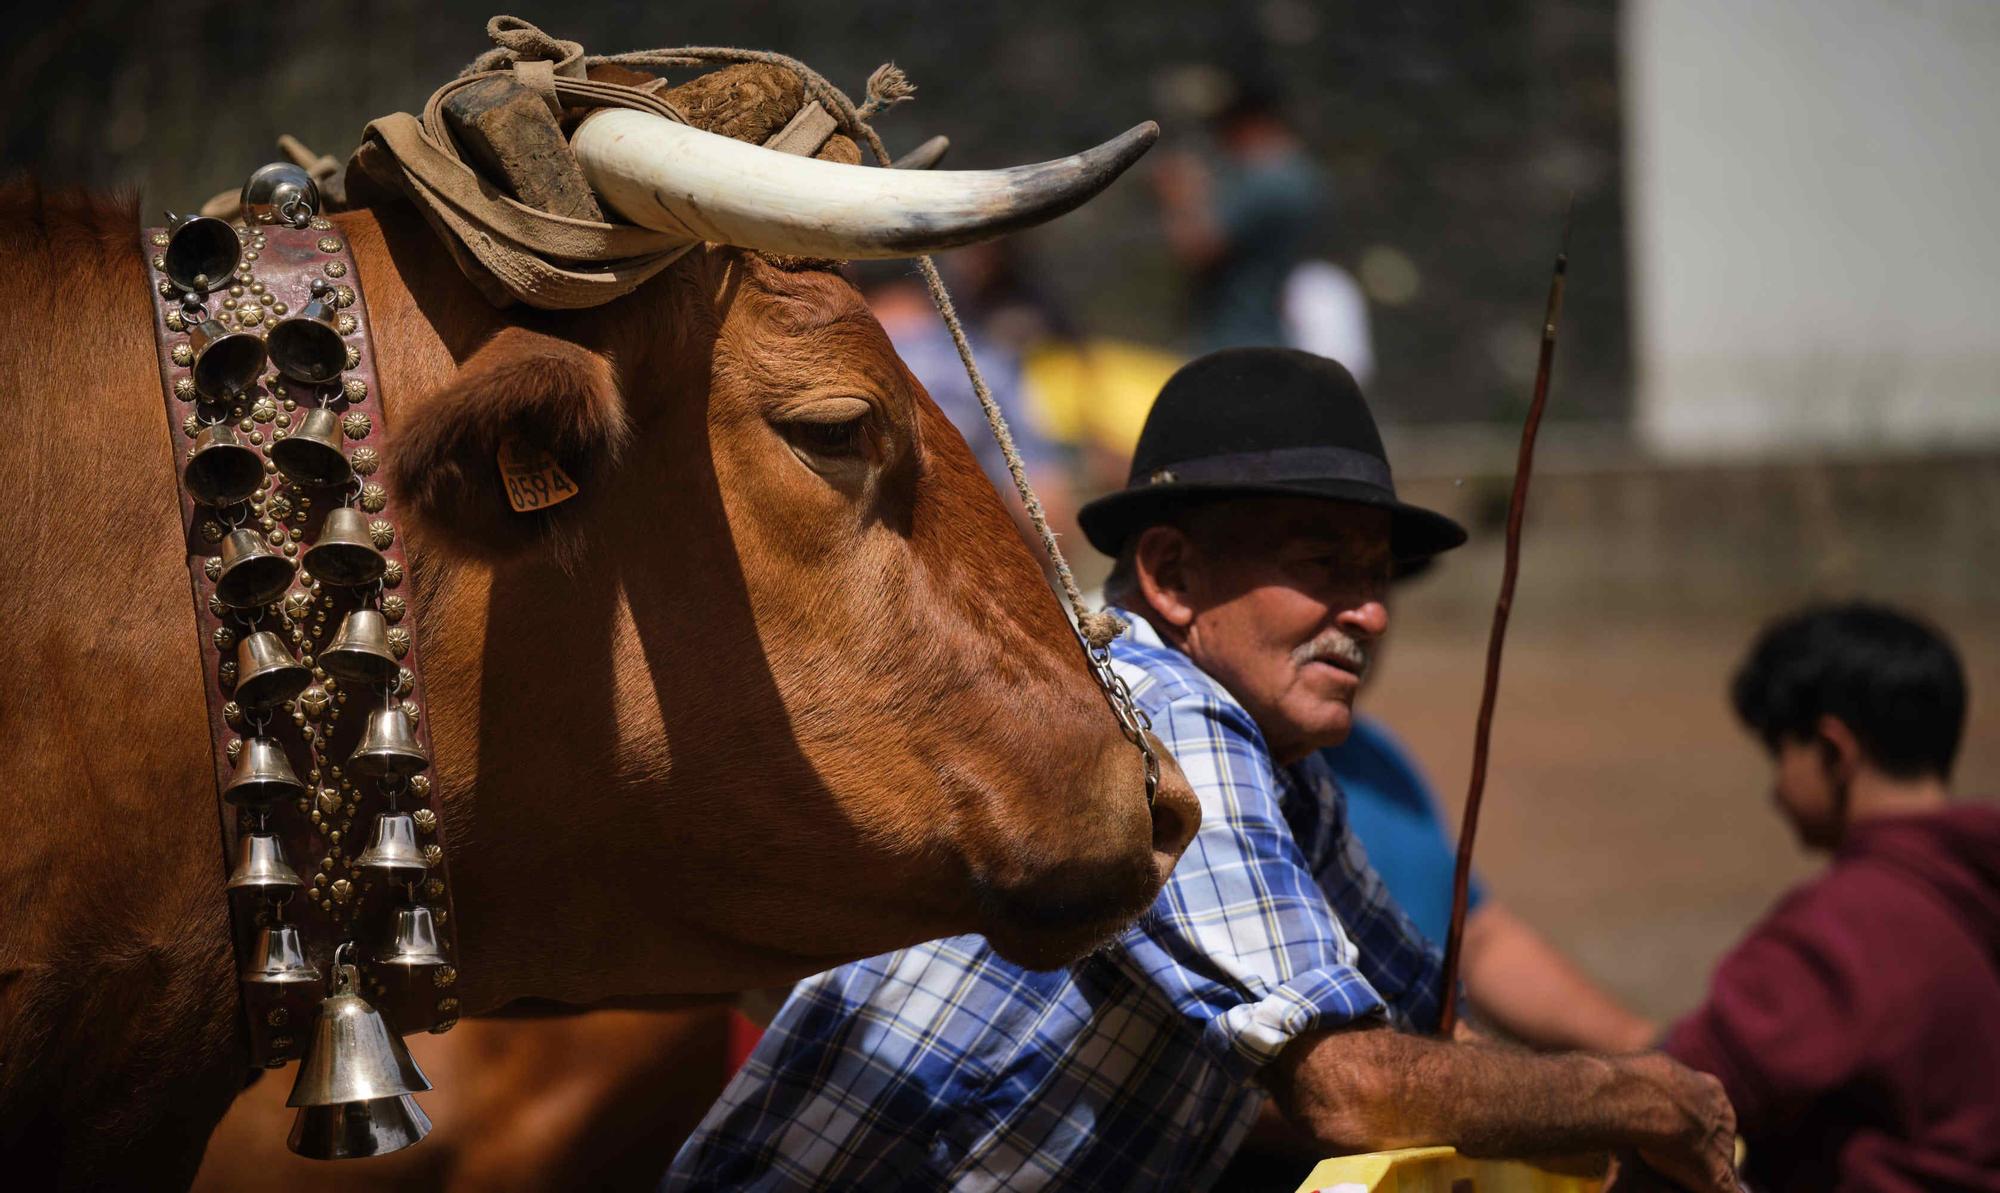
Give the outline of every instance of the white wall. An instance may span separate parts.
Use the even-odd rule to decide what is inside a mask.
[[[1978,446],[2000,442],[2000,0],[1627,0],[1623,44],[1640,433],[1647,445],[1667,454],[1770,453],[1819,448]]]

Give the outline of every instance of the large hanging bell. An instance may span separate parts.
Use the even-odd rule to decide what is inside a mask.
[[[250,331],[235,329],[213,317],[204,319],[189,331],[189,342],[194,354],[192,377],[197,390],[209,399],[226,400],[251,387],[263,371],[267,357],[263,338]]]
[[[274,324],[266,335],[266,347],[273,367],[289,378],[310,385],[322,385],[337,380],[346,363],[346,346],[335,326],[338,311],[332,301],[332,287],[325,279],[315,278],[312,283],[312,297],[301,309]]]
[[[371,711],[362,738],[347,762],[348,770],[355,774],[375,779],[410,778],[429,766],[429,758],[416,738],[409,718],[398,706]]]
[[[295,428],[285,437],[274,442],[268,450],[271,460],[289,479],[309,487],[327,487],[347,484],[353,477],[351,464],[341,447],[342,433],[338,415],[324,408],[315,408],[306,412]]]
[[[338,679],[371,689],[377,689],[394,681],[398,676],[399,662],[389,645],[386,619],[378,610],[357,608],[344,618],[332,641],[316,657],[317,664]]]
[[[250,889],[263,894],[287,893],[303,884],[299,876],[286,861],[279,839],[273,834],[249,833],[239,837],[236,864],[227,882],[227,890]]]
[[[284,224],[293,227],[304,227],[320,207],[319,189],[311,174],[303,168],[287,161],[268,164],[254,171],[245,182],[240,195],[242,218],[250,225]]]
[[[170,213],[167,227],[169,239],[165,250],[163,272],[184,292],[200,293],[229,284],[241,260],[242,244],[236,230],[223,220],[201,215],[177,216]]]
[[[278,922],[260,929],[250,962],[239,975],[244,982],[259,984],[291,984],[320,981],[320,973],[303,954],[298,927]]]
[[[358,972],[353,964],[335,963],[333,991],[323,1000],[287,1104],[292,1107],[327,1106],[368,1101],[428,1090],[432,1086],[378,1011],[358,993]]]
[[[375,546],[369,532],[367,515],[352,507],[340,507],[328,511],[316,540],[304,553],[304,563],[314,577],[337,586],[355,586],[372,583],[382,578],[386,570],[386,559]]]
[[[444,955],[439,941],[432,909],[426,905],[417,904],[397,909],[394,932],[388,949],[376,958],[379,963],[413,968],[448,964],[448,958]]]
[[[310,1106],[299,1109],[287,1142],[293,1152],[309,1159],[334,1160],[375,1156],[397,1151],[421,1141],[430,1132],[432,1123],[413,1097],[404,1095],[326,1106]]]
[[[261,488],[265,478],[263,456],[245,441],[235,427],[226,423],[217,423],[204,428],[196,437],[184,470],[184,479],[188,489],[198,501],[217,507],[229,505],[248,499]]]
[[[371,843],[356,860],[355,865],[362,869],[383,872],[388,881],[397,883],[421,877],[428,867],[416,837],[416,830],[412,816],[407,813],[386,812],[378,815]]]
[[[273,801],[297,797],[305,793],[305,786],[296,776],[282,744],[276,739],[259,734],[245,738],[230,779],[223,792],[225,800],[233,805],[267,806]]]
[[[270,708],[298,696],[314,679],[312,671],[296,660],[276,632],[261,630],[248,635],[239,642],[237,649],[237,681],[232,695],[241,707],[253,710]]]
[[[216,596],[226,605],[237,608],[252,608],[268,604],[278,599],[291,585],[295,569],[290,560],[270,547],[258,531],[240,528],[223,537],[219,550],[221,563],[215,589]]]

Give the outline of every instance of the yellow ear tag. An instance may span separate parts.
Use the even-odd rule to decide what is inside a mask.
[[[510,506],[516,512],[530,512],[550,507],[578,495],[579,489],[550,453],[522,436],[512,435],[502,440],[497,453],[497,460]]]

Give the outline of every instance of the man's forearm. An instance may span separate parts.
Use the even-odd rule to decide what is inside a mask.
[[[1589,1054],[1539,1055],[1497,1045],[1448,1043],[1377,1028],[1323,1034],[1298,1040],[1266,1074],[1266,1082],[1286,1114],[1323,1144],[1346,1152],[1447,1143],[1471,1155],[1501,1156],[1645,1146],[1671,1136],[1679,1124],[1657,1088],[1631,1066]]]

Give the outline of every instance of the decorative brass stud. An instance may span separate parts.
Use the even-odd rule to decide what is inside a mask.
[[[367,437],[373,425],[367,414],[360,411],[351,411],[342,419],[342,430],[348,438],[357,440]]]
[[[164,317],[165,325],[169,330],[178,332],[186,329],[187,324],[179,310],[169,310]]]
[[[268,396],[260,396],[253,403],[250,409],[250,417],[257,422],[270,422],[276,417],[278,410],[275,400]]]
[[[407,668],[399,668],[394,687],[394,693],[398,696],[406,695],[412,690],[414,682],[413,673]]]
[[[310,225],[313,229],[323,231],[330,230],[333,226],[330,220],[324,217],[315,216],[311,219]]]
[[[217,627],[212,636],[213,644],[218,651],[226,651],[234,647],[237,641],[236,633],[227,625]]]
[[[432,878],[426,882],[424,889],[427,897],[433,900],[443,897],[445,889],[445,884],[442,879]]]
[[[417,810],[412,816],[415,826],[421,833],[428,834],[436,830],[438,819],[435,811],[427,808]]]
[[[334,901],[342,905],[348,904],[353,895],[353,886],[350,880],[344,878],[333,881],[330,889]]]
[[[165,247],[170,243],[170,239],[168,235],[165,231],[155,231],[150,238],[150,243],[157,247]]]
[[[170,280],[163,278],[156,284],[158,292],[162,297],[169,298],[174,297],[176,290],[174,284]]]
[[[177,399],[186,402],[194,401],[197,396],[197,390],[191,378],[177,378],[173,386],[173,391]]]
[[[350,464],[357,475],[370,476],[379,468],[380,458],[375,448],[364,446],[354,449],[349,456]]]
[[[454,967],[447,965],[438,968],[433,974],[434,984],[439,988],[448,988],[455,984],[457,974]]]
[[[353,345],[346,345],[344,368],[353,369],[358,367],[360,362],[359,350]]]
[[[210,556],[203,562],[204,573],[211,582],[218,580],[221,574],[222,562],[219,556]]]
[[[343,261],[331,261],[324,266],[324,272],[327,277],[337,279],[345,276],[348,268]]]
[[[456,1026],[458,1019],[457,1017],[441,1020],[428,1029],[431,1034],[445,1034]]]
[[[332,236],[323,236],[317,242],[317,247],[321,252],[330,254],[339,252],[343,246],[339,238]]]
[[[236,762],[243,748],[243,741],[239,738],[229,740],[226,747],[226,756],[232,764]]]
[[[272,1027],[280,1028],[286,1026],[289,1020],[288,1011],[283,1007],[275,1007],[267,1013],[266,1022]]]
[[[295,619],[303,619],[310,610],[312,601],[310,594],[302,591],[294,590],[286,595],[283,604],[283,608],[285,615]]]
[[[393,627],[387,631],[386,637],[391,651],[398,659],[403,658],[407,653],[411,644],[411,636],[409,630],[403,627]]]
[[[226,533],[222,523],[212,520],[204,520],[200,527],[200,534],[204,540],[212,543],[220,542]]]
[[[186,343],[178,343],[173,346],[170,354],[174,364],[181,367],[189,367],[193,362],[193,352],[191,346]]]
[[[379,484],[370,482],[364,485],[358,496],[357,503],[364,511],[372,513],[379,512],[386,506],[386,490]]]
[[[226,723],[235,728],[241,728],[243,721],[242,707],[234,700],[225,703],[222,710]]]
[[[407,612],[407,604],[404,598],[393,595],[383,596],[379,604],[379,608],[385,620],[392,624],[400,622]]]
[[[186,437],[192,438],[199,434],[203,424],[197,415],[190,414],[184,420],[182,424],[182,431]]]
[[[423,851],[426,864],[434,867],[441,863],[443,856],[443,852],[440,845],[434,843],[423,846]]]
[[[324,686],[315,685],[306,689],[298,698],[299,708],[309,719],[318,720],[326,713],[331,703],[331,695]]]
[[[238,310],[238,319],[244,326],[254,326],[262,323],[263,313],[260,307],[245,305]]]
[[[368,392],[366,384],[362,379],[350,377],[343,382],[343,396],[351,403],[357,403],[366,399]]]
[[[229,607],[220,600],[219,596],[211,594],[208,601],[209,612],[218,618],[226,616],[229,612]]]
[[[271,496],[266,504],[266,512],[273,517],[281,520],[289,516],[293,508],[290,499],[282,493],[276,493]]]
[[[409,782],[409,789],[414,796],[419,799],[427,798],[431,787],[429,775],[420,775],[412,776]]]
[[[340,335],[351,335],[357,330],[358,322],[354,316],[343,312],[337,317],[335,325]]]
[[[335,288],[334,297],[336,306],[343,308],[353,305],[356,300],[356,293],[349,285],[341,284]]]
[[[219,664],[218,671],[218,679],[223,688],[233,688],[237,678],[237,664],[233,659]],[[234,760],[233,753],[230,760]]]

